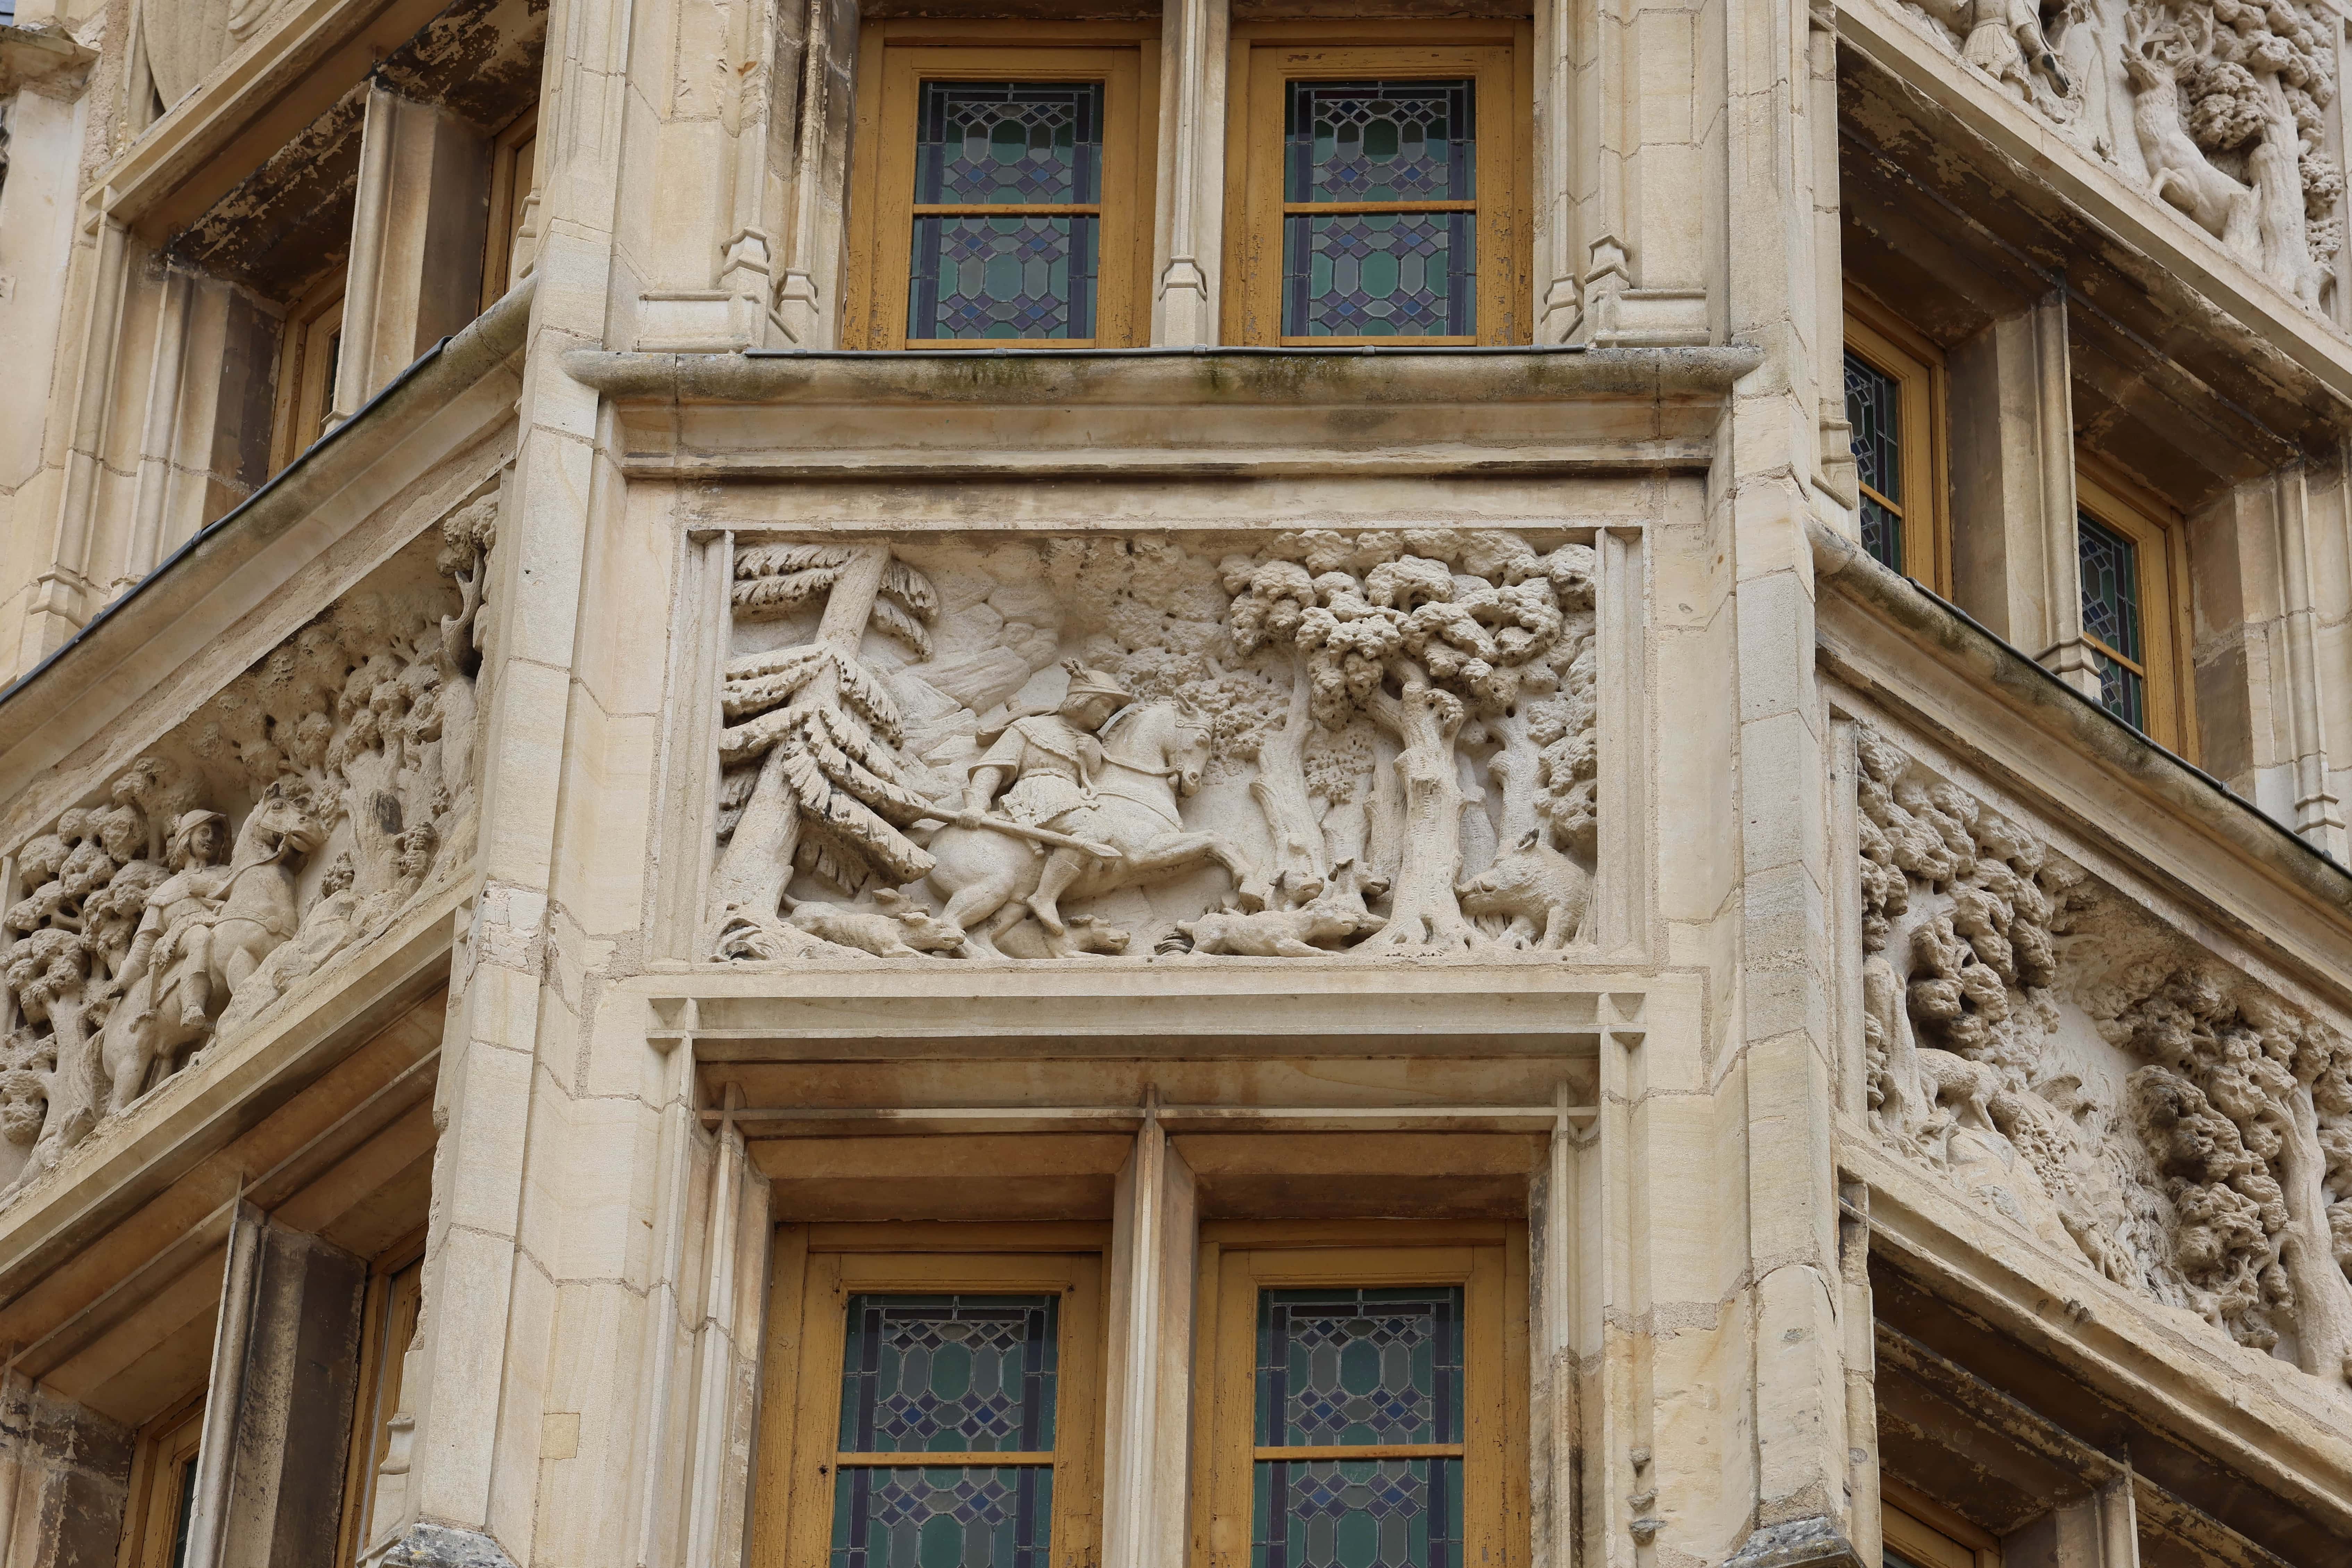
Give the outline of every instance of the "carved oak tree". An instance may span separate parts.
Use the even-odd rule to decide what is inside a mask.
[[[1222,564],[1224,586],[1234,596],[1228,622],[1241,653],[1287,647],[1307,690],[1306,715],[1335,730],[1360,712],[1397,742],[1404,829],[1387,922],[1366,945],[1470,947],[1479,939],[1455,892],[1463,864],[1461,784],[1457,747],[1466,719],[1500,717],[1516,703],[1529,675],[1543,668],[1564,627],[1556,577],[1590,587],[1591,552],[1571,546],[1541,557],[1515,535],[1417,531],[1412,533],[1286,535],[1263,560],[1234,555]],[[1311,849],[1302,772],[1304,720],[1296,702],[1285,731],[1260,751],[1266,806],[1281,871],[1289,873]]]
[[[720,761],[730,772],[721,807],[741,810],[714,879],[714,913],[772,921],[795,868],[803,868],[848,891],[877,877],[894,887],[929,875],[933,858],[900,831],[938,812],[897,756],[902,721],[887,689],[857,656],[869,625],[925,657],[940,600],[929,580],[892,555],[889,546],[780,544],[745,549],[737,558],[732,600],[737,621],[782,616],[823,595],[825,605],[815,637],[806,644],[736,659],[725,670]]]

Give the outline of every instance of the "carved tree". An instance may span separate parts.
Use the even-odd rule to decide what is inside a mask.
[[[2012,992],[2028,993],[2053,984],[2056,967],[2050,891],[2042,883],[2044,853],[2038,840],[1948,783],[1916,775],[1903,752],[1865,728],[1858,735],[1865,1041],[1871,1062],[1870,1104],[1884,1131],[1899,1142],[1914,1145],[1936,1119],[1937,1089],[1920,1056],[1922,1042],[1975,1062],[1999,1056],[1999,1030],[2012,1016]]]
[[[1270,646],[1291,648],[1307,680],[1309,716],[1334,729],[1361,712],[1398,742],[1404,828],[1387,922],[1367,945],[1468,947],[1479,935],[1461,909],[1455,887],[1463,867],[1461,820],[1465,798],[1456,751],[1465,720],[1498,719],[1517,702],[1530,675],[1542,670],[1564,627],[1559,584],[1591,582],[1590,552],[1571,547],[1541,557],[1515,535],[1417,531],[1409,534],[1300,534],[1277,541],[1267,560],[1229,557],[1223,572],[1236,645],[1244,655]],[[1302,830],[1288,820],[1307,795],[1284,747],[1266,767],[1283,814],[1268,813],[1278,848]]]
[[[2331,1203],[2330,1183],[2341,1184],[2344,1116],[2352,1104],[2352,1051],[2341,1037],[2207,966],[2178,968],[2102,1025],[2108,1036],[2151,1062],[2133,1074],[2133,1106],[2175,1208],[2174,1255],[2208,1317],[2243,1342],[2266,1350],[2277,1342],[2276,1315],[2291,1320],[2301,1365],[2336,1383],[2352,1377],[2352,1288],[2342,1256],[2342,1212]]]
[[[720,760],[728,772],[721,809],[741,808],[714,880],[714,910],[772,921],[796,867],[849,891],[877,876],[893,886],[928,876],[933,858],[901,831],[940,809],[922,794],[895,749],[903,738],[900,716],[884,684],[859,660],[858,648],[869,626],[926,658],[939,600],[930,582],[879,544],[842,546],[784,544],[750,548],[738,555],[732,601],[738,621],[785,615],[823,595],[824,608],[814,638],[804,645],[736,659],[725,670]]]

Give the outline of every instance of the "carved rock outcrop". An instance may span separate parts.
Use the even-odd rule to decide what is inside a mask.
[[[2096,883],[2032,834],[1864,728],[1857,737],[1865,1043],[1870,1117],[1889,1144],[1953,1180],[2004,1216],[2126,1287],[2195,1312],[2243,1345],[2285,1357],[2335,1384],[2352,1375],[2352,1047],[2336,1032]]]
[[[1591,547],[1503,531],[1289,531],[1239,552],[1220,541],[1049,540],[992,544],[754,544],[738,553],[732,594],[737,644],[726,671],[713,939],[721,958],[946,954],[968,959],[1118,953],[1330,957],[1386,947],[1432,952],[1558,951],[1580,939],[1597,852],[1595,565]],[[920,934],[909,943],[878,925],[842,942],[798,912],[823,891]]]
[[[385,929],[439,870],[471,858],[481,591],[494,534],[494,495],[453,511],[442,526],[240,674],[151,751],[17,848],[0,965],[11,1015],[0,1049],[0,1163],[13,1191],[55,1164],[107,1116],[121,1111],[224,1037],[236,1033],[329,959]]]

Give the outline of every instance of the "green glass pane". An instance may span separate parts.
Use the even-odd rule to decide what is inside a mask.
[[[919,216],[913,223],[908,331],[909,339],[958,341],[1086,339],[1094,335],[1098,219],[1086,216]]]
[[[900,1468],[842,1468],[837,1476],[830,1568],[1045,1568],[1050,1555],[1054,1475],[1049,1468],[926,1467]]]
[[[925,82],[920,85],[914,200],[928,204],[1090,204],[1099,200],[1104,88],[1101,83]]]
[[[1252,1568],[1461,1568],[1463,1465],[1461,1459],[1388,1459],[1352,1461],[1258,1461],[1254,1469]]]
[[[1862,481],[1898,506],[1903,502],[1900,458],[1900,405],[1898,383],[1872,364],[1849,352],[1844,360],[1846,410],[1851,429],[1850,441]]]
[[[1058,1299],[1055,1295],[855,1295],[848,1302],[839,1443],[844,1451],[855,1453],[1046,1452],[1055,1447]]]
[[[2143,659],[2135,543],[2085,513],[2078,515],[2078,551],[2082,587],[2082,609],[2084,630],[2135,663]]]
[[[1462,1289],[1459,1286],[1413,1289],[1271,1290],[1261,1292],[1258,1331],[1256,1442],[1263,1447],[1285,1447],[1460,1441],[1462,1430]]]
[[[1473,199],[1475,195],[1475,83],[1467,79],[1433,80],[1294,81],[1288,84],[1286,118],[1286,200],[1297,202],[1339,203]]]
[[[1412,337],[1475,335],[1475,215],[1465,213],[1292,215],[1285,220],[1284,334],[1295,337]]]

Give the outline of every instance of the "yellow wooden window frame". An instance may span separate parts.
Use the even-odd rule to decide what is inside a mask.
[[[1891,1479],[1882,1481],[1881,1502],[1882,1538],[1886,1548],[1922,1568],[2002,1568],[2002,1555],[1997,1539]]]
[[[353,1428],[348,1449],[337,1562],[345,1568],[355,1563],[373,1511],[376,1479],[389,1449],[390,1423],[403,1407],[407,1352],[414,1340],[421,1310],[423,1237],[417,1235],[388,1251],[372,1268],[363,1306],[359,1381],[353,1404]]]
[[[514,120],[493,139],[489,211],[484,259],[481,306],[485,310],[506,293],[513,281],[510,275],[515,244],[535,180],[538,108],[535,103]]]
[[[2161,500],[2087,455],[2077,455],[2077,507],[2135,544],[2144,658],[2131,661],[2084,631],[2083,641],[2143,674],[2147,737],[2188,760],[2196,761],[2193,687],[2185,671],[2185,652],[2191,645],[2186,527],[2179,516]]]
[[[1249,1568],[1255,1461],[1261,1457],[1329,1458],[1341,1451],[1312,1448],[1260,1449],[1255,1445],[1257,1295],[1265,1289],[1461,1285],[1465,1293],[1464,1441],[1444,1448],[1464,1458],[1463,1562],[1489,1568],[1524,1568],[1528,1557],[1525,1231],[1512,1226],[1365,1222],[1305,1226],[1244,1222],[1202,1226],[1201,1299],[1203,1319],[1198,1336],[1193,1568]],[[1347,1458],[1413,1457],[1440,1453],[1440,1445],[1347,1448]]]
[[[201,1390],[146,1426],[138,1439],[129,1489],[129,1506],[118,1555],[118,1568],[174,1568],[173,1556],[192,1471],[197,1464],[205,1406],[205,1395]]]
[[[1875,300],[1855,290],[1848,290],[1844,320],[1846,350],[1893,379],[1898,390],[1904,500],[1899,505],[1873,490],[1867,493],[1904,520],[1903,574],[1948,599],[1951,592],[1948,413],[1945,360],[1941,351]]]
[[[1531,339],[1532,308],[1524,281],[1528,272],[1530,126],[1529,30],[1526,23],[1355,23],[1337,36],[1324,24],[1271,23],[1234,26],[1229,65],[1227,156],[1228,163],[1223,336],[1236,344],[1329,347],[1370,344],[1430,346],[1518,343]],[[1295,79],[1471,78],[1475,97],[1478,277],[1475,336],[1303,337],[1282,334],[1283,219],[1288,210],[1283,182],[1286,85]]]
[[[844,289],[840,342],[847,348],[973,350],[1139,346],[1148,341],[1159,68],[1156,43],[1147,29],[1134,25],[1011,24],[941,36],[938,24],[869,23],[862,34],[851,186],[849,268]],[[1095,336],[1084,339],[909,340],[907,333],[912,242],[914,163],[920,83],[926,80],[1101,81],[1105,87],[1100,203],[1091,205],[1099,218]],[[1007,205],[1007,214],[1034,209]]]
[[[282,469],[324,434],[324,420],[332,408],[344,308],[345,273],[341,269],[313,284],[289,309],[284,321],[278,360],[277,405],[274,418],[271,470]]]
[[[825,1568],[830,1557],[836,1470],[856,1458],[837,1450],[847,1300],[865,1292],[1060,1293],[1055,1448],[1048,1455],[973,1455],[973,1463],[1050,1465],[1055,1472],[1051,1556],[1055,1568],[1093,1568],[1100,1554],[1101,1365],[1104,1354],[1103,1250],[1091,1240],[1098,1227],[1004,1225],[791,1226],[780,1227],[771,1286],[770,1326],[761,1440],[764,1457],[756,1480],[750,1558],[752,1568]],[[909,1238],[936,1251],[904,1250]],[[1068,1247],[1073,1250],[1008,1250]]]

